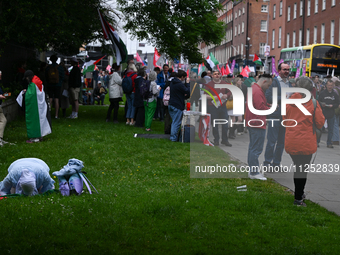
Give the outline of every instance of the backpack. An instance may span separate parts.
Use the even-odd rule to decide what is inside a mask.
[[[147,100],[152,97],[152,94],[150,90],[151,81],[143,79],[140,86],[140,95],[142,96],[143,100]]]
[[[60,83],[59,82],[59,76],[58,65],[53,66],[51,65],[50,64],[48,71],[48,82],[54,84]]]
[[[94,189],[98,194],[98,192],[96,189],[89,180],[88,180],[85,175],[83,175],[87,173],[82,171],[83,166],[83,162],[79,160],[75,159],[70,159],[67,165],[63,167],[60,171],[53,172],[52,174],[57,177],[58,177],[59,185],[59,189],[62,195],[64,196],[68,196],[73,194],[80,195],[83,191],[83,184],[84,182],[90,194],[92,194],[91,187],[90,189],[89,182]]]
[[[164,106],[168,106],[169,105],[170,95],[170,86],[169,86],[165,89],[163,97],[163,102]]]
[[[122,81],[122,85],[123,91],[125,94],[131,94],[133,90],[132,81],[131,77],[136,74],[134,73],[133,73],[129,76],[125,75]]]

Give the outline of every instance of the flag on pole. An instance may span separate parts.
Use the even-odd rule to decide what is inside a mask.
[[[119,36],[117,32],[104,18],[98,8],[99,18],[102,26],[104,37],[106,40],[110,40],[112,44],[111,47],[112,47],[112,51],[115,52],[117,65],[121,65],[119,64],[127,61],[128,53],[127,55],[127,50],[125,45]]]
[[[212,53],[212,51],[206,59],[207,63],[209,64],[211,69],[213,69],[215,66],[216,65],[220,64],[219,63],[213,55]]]
[[[107,55],[104,55],[104,56],[96,60],[89,60],[89,61],[84,63],[83,68],[83,75],[84,75],[88,72],[93,72],[95,68],[95,65],[101,61],[99,60],[101,60]]]
[[[248,66],[244,67],[246,68],[243,68],[240,74],[244,77],[250,78],[249,77],[250,70]]]
[[[161,55],[159,54],[156,48],[155,47],[153,62],[154,67],[160,67],[161,69],[161,67],[157,65],[157,61],[158,61]]]
[[[221,70],[221,74],[222,76],[226,75],[225,72],[224,66],[222,66]]]
[[[275,63],[275,59],[276,58],[272,57],[272,74],[276,75],[274,76],[279,76],[279,74],[276,69]]]
[[[233,59],[232,64],[230,70],[231,73],[233,73],[235,66],[236,62],[235,59]]]
[[[144,62],[143,61],[139,55],[137,51],[136,56],[136,61],[142,63],[143,67],[144,66]]]
[[[188,68],[187,72],[187,76],[188,78],[190,74],[190,70]]]
[[[262,65],[262,61],[261,58],[259,58],[255,53],[254,55],[253,62],[259,65]]]
[[[204,63],[200,64],[199,63],[198,72],[198,76],[201,76],[202,72],[206,70],[205,69]]]
[[[144,57],[144,65],[147,66],[148,65],[147,52],[146,53]]]
[[[217,70],[218,69],[221,75],[223,75],[223,73],[222,73],[220,68],[218,64],[217,66]]]
[[[230,69],[228,64],[226,64],[225,70],[225,74],[228,75],[231,73],[232,73]]]

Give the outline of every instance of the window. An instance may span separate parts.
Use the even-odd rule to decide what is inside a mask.
[[[283,6],[282,1],[280,1],[279,12],[279,16],[282,16],[282,10]]]
[[[311,2],[311,0],[308,0],[307,5],[307,16],[310,16]]]
[[[297,32],[293,31],[292,45],[292,47],[296,47],[296,33]]]
[[[309,45],[310,43],[310,32],[309,27],[306,32],[306,45]]]
[[[303,5],[303,1],[301,0],[300,3],[300,16],[303,16],[303,12],[304,6]]]
[[[280,26],[279,28],[278,35],[278,46],[280,49],[281,45],[281,34],[282,30]]]
[[[261,12],[268,12],[268,5],[262,5],[261,8]]]
[[[290,19],[290,5],[287,10],[287,20],[289,23]]]
[[[290,35],[291,34],[287,33],[286,43],[286,47],[289,48]]]
[[[273,19],[277,18],[276,17],[276,4],[274,4],[273,7]]]
[[[240,34],[240,24],[238,24],[238,34]]]
[[[326,0],[322,0],[322,10],[325,10],[326,8]]]
[[[235,12],[235,19],[237,19],[237,12]]]
[[[296,19],[297,15],[297,3],[294,3],[294,8],[293,19]]]
[[[234,35],[237,36],[237,27],[235,25],[235,29],[234,32],[235,30]]]
[[[242,12],[241,14],[241,9],[239,9],[239,16],[241,16]]]
[[[243,6],[242,11],[244,15],[245,13],[245,8]]]
[[[334,39],[335,25],[335,21],[333,20],[331,21],[330,36],[330,44],[334,44]]]
[[[316,44],[317,42],[317,26],[315,26],[314,29],[313,40],[313,44]]]
[[[240,46],[238,44],[237,51],[238,55],[240,52]]]
[[[272,34],[272,49],[276,48],[275,47],[275,29],[273,29]]]
[[[331,2],[331,6],[335,6],[336,4],[336,0],[332,0]]]
[[[242,33],[244,33],[244,22],[242,22]]]
[[[302,29],[300,29],[299,32],[299,46],[302,46]]]
[[[267,31],[267,21],[265,20],[261,20],[261,26],[260,31],[265,32]]]
[[[315,0],[315,13],[318,13],[318,0]]]
[[[324,22],[321,26],[321,43],[325,43],[325,37],[324,39],[325,35],[325,26]]]
[[[242,43],[241,45],[241,56],[243,56],[244,49],[244,45]]]
[[[259,52],[259,54],[263,56],[265,51],[265,43],[260,43]]]

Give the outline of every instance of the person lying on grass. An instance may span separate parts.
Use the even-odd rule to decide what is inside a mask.
[[[8,174],[0,184],[0,194],[1,196],[10,194],[13,187],[16,194],[23,194],[29,196],[31,196],[43,193],[50,189],[54,189],[54,185],[55,181],[50,177],[49,172],[49,168],[47,164],[43,161],[37,158],[24,158],[16,160],[12,163],[8,169]]]

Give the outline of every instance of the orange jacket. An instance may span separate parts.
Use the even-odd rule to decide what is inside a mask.
[[[317,144],[316,133],[313,134],[313,122],[314,106],[312,100],[310,100],[306,103],[302,104],[312,115],[305,115],[295,105],[291,104],[287,105],[286,114],[282,119],[292,119],[296,120],[298,124],[294,127],[286,127],[285,140],[285,149],[288,154],[295,155],[310,155],[316,152],[317,148]],[[317,106],[315,112],[315,119],[316,127],[320,129],[324,125],[325,119],[320,106],[317,101]],[[302,98],[301,93],[295,93],[289,98],[293,99],[297,99]],[[296,122],[290,121],[285,121],[284,124],[286,126],[294,126]]]

